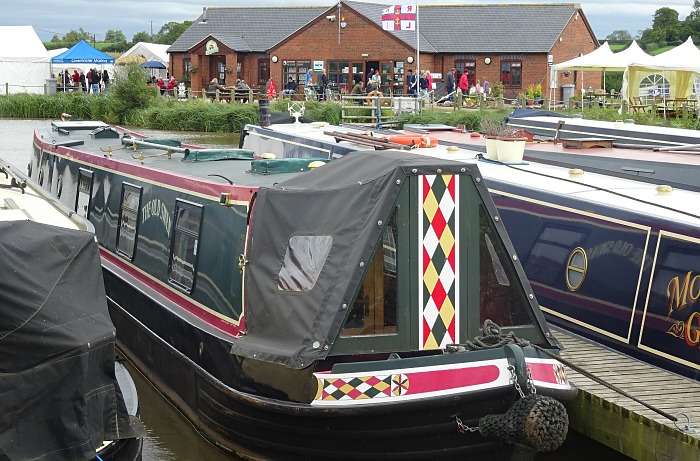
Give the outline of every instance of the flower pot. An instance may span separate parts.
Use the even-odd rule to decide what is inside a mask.
[[[497,146],[497,136],[484,136],[485,142],[486,152],[484,157],[489,160],[498,161]]]
[[[510,138],[499,137],[497,140],[497,146],[498,160],[503,163],[517,163],[522,162],[524,155],[524,151],[527,139],[526,137]]]

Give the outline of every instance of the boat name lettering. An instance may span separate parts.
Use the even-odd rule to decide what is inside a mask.
[[[611,240],[606,242],[602,242],[585,251],[590,261],[598,257],[607,255],[611,253],[615,255],[622,256],[626,258],[635,265],[639,265],[642,261],[643,253],[642,249],[629,242],[620,240],[614,241]]]
[[[697,346],[700,341],[700,312],[693,312],[688,319],[686,323],[684,334],[685,340],[688,345],[692,347]],[[693,325],[694,321],[696,324],[694,328]]]
[[[168,236],[170,236],[172,223],[172,218],[165,204],[160,199],[153,199],[152,201],[146,202],[142,208],[141,217],[142,215],[142,224],[149,220],[151,218],[159,218],[161,222],[162,222]]]
[[[682,283],[679,275],[669,281],[667,288],[668,310],[667,319],[670,318],[674,311],[682,311],[688,304],[688,300],[692,303],[696,302],[700,297],[700,275],[693,276],[692,271],[688,271],[683,278]]]

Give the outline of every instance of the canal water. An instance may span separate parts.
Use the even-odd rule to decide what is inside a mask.
[[[141,374],[132,367],[128,367],[137,387],[140,403],[141,418],[147,431],[147,436],[144,442],[143,461],[228,461],[241,459],[222,452],[205,440],[182,415],[159,394]],[[16,166],[25,172],[31,155],[33,130],[36,126],[51,124],[49,120],[28,120],[0,119],[0,157]],[[541,453],[536,457],[536,461],[552,461],[564,459],[568,461],[585,461],[596,459],[611,461],[622,461],[630,459],[600,444],[569,430],[569,435],[563,447],[551,453]],[[214,147],[238,146],[238,135],[226,133],[178,133],[139,129],[139,132],[157,137],[171,136],[193,144],[204,144]]]

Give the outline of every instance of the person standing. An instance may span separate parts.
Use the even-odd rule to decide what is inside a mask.
[[[101,76],[100,72],[93,68],[92,71],[92,90],[93,94],[98,94],[100,91],[100,86]]]
[[[86,78],[85,74],[81,69],[79,76],[80,85],[81,91],[88,92],[89,90],[87,86],[86,85]]]
[[[452,67],[448,72],[446,76],[446,89],[449,101],[454,101],[455,81],[454,76],[456,69]]]
[[[458,85],[458,87],[463,95],[466,97],[469,93],[469,88],[468,71],[465,69],[460,78]]]
[[[64,71],[63,84],[64,82],[64,92],[70,91],[71,85],[71,76],[67,68]]]
[[[412,69],[408,69],[407,74],[407,95],[412,96],[410,97],[415,97],[417,93],[417,80],[416,76],[413,72]]]
[[[305,80],[305,87],[309,87],[313,85],[313,74],[311,69],[308,69]]]
[[[105,69],[102,74],[102,81],[104,88],[105,93],[108,89],[110,81],[109,75],[107,70]]]
[[[92,91],[92,81],[93,69],[89,69],[87,72],[86,76],[87,82],[86,90],[89,95]]]
[[[72,77],[73,86],[76,92],[81,90],[80,80],[80,76],[77,69],[75,69],[73,74]]]
[[[321,86],[320,91],[322,92],[321,96],[321,100],[326,100],[326,91],[328,87],[329,81],[325,68],[323,68],[322,71],[320,85]]]

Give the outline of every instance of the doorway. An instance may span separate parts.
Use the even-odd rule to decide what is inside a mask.
[[[365,66],[366,71],[364,75],[364,84],[365,88],[371,75],[369,75],[370,69],[373,72],[379,69],[379,61],[366,61]]]

